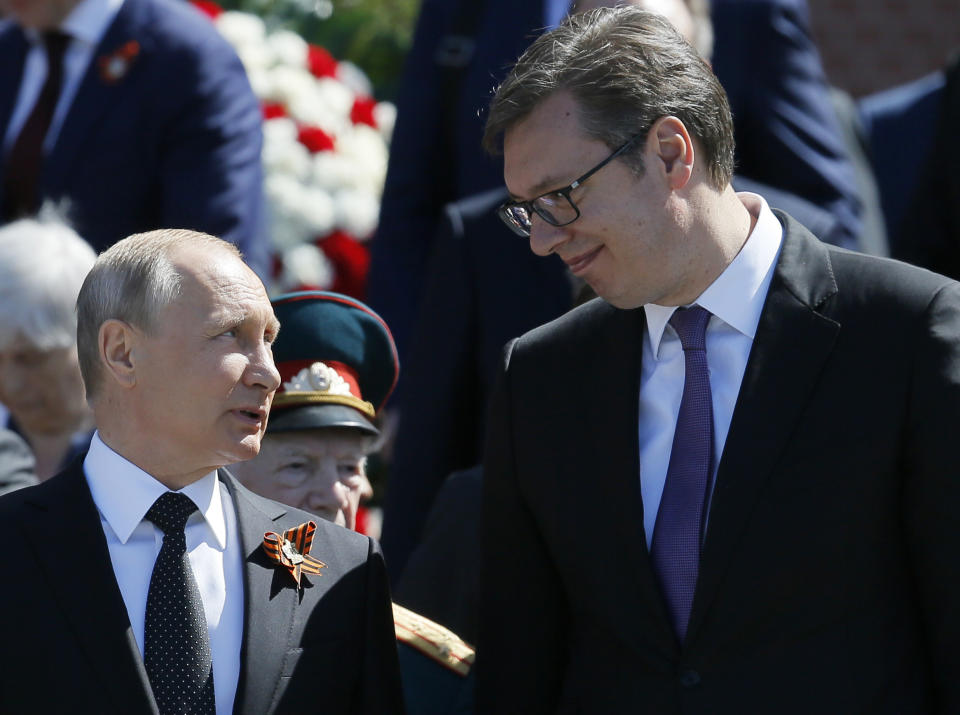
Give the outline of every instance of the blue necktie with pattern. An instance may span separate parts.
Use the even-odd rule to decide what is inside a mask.
[[[702,536],[703,513],[713,458],[713,430],[712,397],[706,356],[705,333],[711,314],[698,305],[688,309],[681,308],[675,311],[670,321],[680,338],[685,360],[685,379],[667,474],[655,525],[651,551],[651,558],[674,629],[681,643],[685,639],[698,573]]]

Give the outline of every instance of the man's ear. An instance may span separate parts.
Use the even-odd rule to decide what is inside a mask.
[[[683,122],[674,116],[665,116],[657,120],[651,128],[648,141],[653,144],[651,148],[659,162],[659,167],[671,189],[678,190],[686,186],[692,175],[695,159],[694,144]]]
[[[100,355],[106,374],[114,379],[120,387],[131,388],[136,384],[136,376],[134,360],[134,348],[138,336],[132,327],[126,322],[115,319],[108,319],[100,327],[98,335],[98,346]]]

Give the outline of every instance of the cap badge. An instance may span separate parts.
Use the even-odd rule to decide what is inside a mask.
[[[320,392],[335,395],[351,396],[350,386],[337,371],[322,362],[314,362],[310,367],[302,369],[288,381],[283,383],[284,391],[289,392]]]

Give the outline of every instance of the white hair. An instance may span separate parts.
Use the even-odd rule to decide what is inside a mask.
[[[84,279],[96,260],[95,251],[66,224],[42,215],[40,219],[21,219],[0,228],[0,349],[5,349],[17,339],[24,339],[40,350],[70,347],[76,343],[76,300]]]

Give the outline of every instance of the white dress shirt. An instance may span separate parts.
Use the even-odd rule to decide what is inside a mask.
[[[714,452],[712,484],[728,432],[745,369],[782,241],[782,227],[761,196],[744,192],[737,195],[757,221],[746,242],[736,257],[695,302],[712,313],[706,332],[706,352],[712,397],[714,429]],[[655,523],[667,473],[685,377],[685,362],[678,334],[668,322],[676,308],[647,303],[644,307],[647,329],[643,341],[639,407],[640,486],[644,512],[644,528],[648,548],[652,542]]]
[[[185,530],[188,555],[204,606],[212,656],[217,715],[227,715],[232,712],[239,677],[243,624],[243,560],[234,507],[228,491],[214,471],[179,491],[191,499],[199,508],[188,519]],[[143,654],[146,603],[153,567],[162,544],[163,532],[144,517],[156,500],[169,489],[107,446],[95,432],[84,465],[84,472],[105,533],[112,565],[137,644]]]
[[[74,97],[92,59],[94,51],[122,5],[123,0],[81,0],[58,28],[72,37],[64,56],[64,71],[60,94],[43,146],[45,153],[49,151],[54,145]],[[4,149],[9,149],[15,141],[36,103],[48,75],[47,56],[40,34],[33,29],[24,29],[30,45],[25,61],[21,83],[4,139]]]

